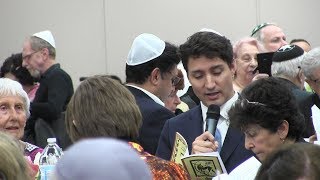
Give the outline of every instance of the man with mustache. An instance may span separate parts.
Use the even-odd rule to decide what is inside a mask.
[[[73,93],[73,86],[71,78],[65,71],[60,68],[60,64],[56,63],[56,48],[54,39],[50,31],[41,31],[43,32],[36,33],[29,37],[24,41],[22,54],[23,64],[22,62],[23,67],[26,67],[32,76],[40,78],[40,86],[37,92],[34,100],[31,104],[31,116],[27,122],[25,135],[25,139],[30,142],[42,147],[46,146],[46,138],[44,134],[35,133],[35,128],[36,122],[42,119],[53,131],[57,130],[53,136],[58,136],[63,130],[64,124],[62,119],[61,126],[57,127],[57,124],[62,112],[65,111],[67,105]],[[60,146],[65,146],[62,144],[63,139],[57,137]]]

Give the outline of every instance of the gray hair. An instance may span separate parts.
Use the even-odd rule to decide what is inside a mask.
[[[272,62],[271,68],[271,72],[272,76],[278,77],[282,77],[293,78],[297,76],[301,67],[304,56],[305,55],[302,55],[298,57],[293,59],[280,62]]]
[[[264,35],[260,32],[262,31],[261,30],[257,31],[254,35],[251,36],[254,38],[259,42],[262,43],[263,42],[263,38],[265,37],[261,37]]]
[[[263,28],[264,28],[271,25],[273,26],[277,26],[277,27],[279,26],[275,23],[265,23],[261,24],[255,27],[253,34],[250,36],[258,40],[259,42],[264,44],[264,35],[265,34],[261,33]]]
[[[43,49],[43,48],[47,48],[49,52],[49,56],[54,59],[55,59],[56,55],[56,51],[54,47],[51,44],[44,40],[40,38],[33,36],[32,36],[28,39],[30,40],[31,48],[35,51],[39,51]]]
[[[29,98],[27,94],[22,87],[22,86],[19,82],[6,78],[0,78],[0,98],[8,96],[17,96],[22,98],[23,102],[24,108],[26,112],[27,117],[31,116],[30,115],[30,102]]]
[[[305,76],[307,79],[311,79],[313,74],[314,70],[320,67],[320,47],[317,47],[306,53],[303,60],[302,65],[303,72]]]

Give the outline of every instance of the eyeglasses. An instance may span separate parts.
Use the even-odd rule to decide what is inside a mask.
[[[172,90],[168,97],[172,98],[173,97],[175,96],[177,92],[175,91],[177,90]]]
[[[314,80],[312,79],[309,80],[313,81],[316,85],[320,86],[320,79],[319,78]]]
[[[34,52],[33,52],[29,54],[22,57],[22,60],[25,61],[30,59],[32,55],[40,51],[36,51]]]
[[[175,76],[171,78],[172,85],[175,86],[180,82],[181,78],[177,76]]]
[[[176,86],[181,80],[181,78],[176,75],[175,75],[171,72],[169,70],[169,73],[174,77],[171,78],[171,82],[173,86]]]
[[[319,78],[315,78],[314,79],[315,75],[311,75],[311,76],[306,77],[307,79],[313,82],[314,82],[315,85],[320,86],[320,78],[318,77]]]

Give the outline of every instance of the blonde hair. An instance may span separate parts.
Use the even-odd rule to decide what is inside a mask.
[[[134,97],[127,88],[116,80],[111,79],[107,76],[94,76],[85,80],[78,86],[68,105],[66,113],[66,127],[72,141],[76,141],[83,138],[104,136],[118,138],[129,138],[130,140],[134,140],[138,137],[139,129],[142,123],[142,116]]]
[[[8,135],[3,132],[0,132],[0,178],[3,178],[7,180],[31,180],[31,178],[29,174],[28,173],[29,168],[26,159],[25,159],[21,150],[18,146],[15,139],[12,137]]]

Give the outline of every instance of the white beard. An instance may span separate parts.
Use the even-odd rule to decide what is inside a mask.
[[[28,69],[29,73],[30,71],[31,76],[38,79],[39,77],[40,79],[41,73],[40,75],[40,71],[32,69]]]

